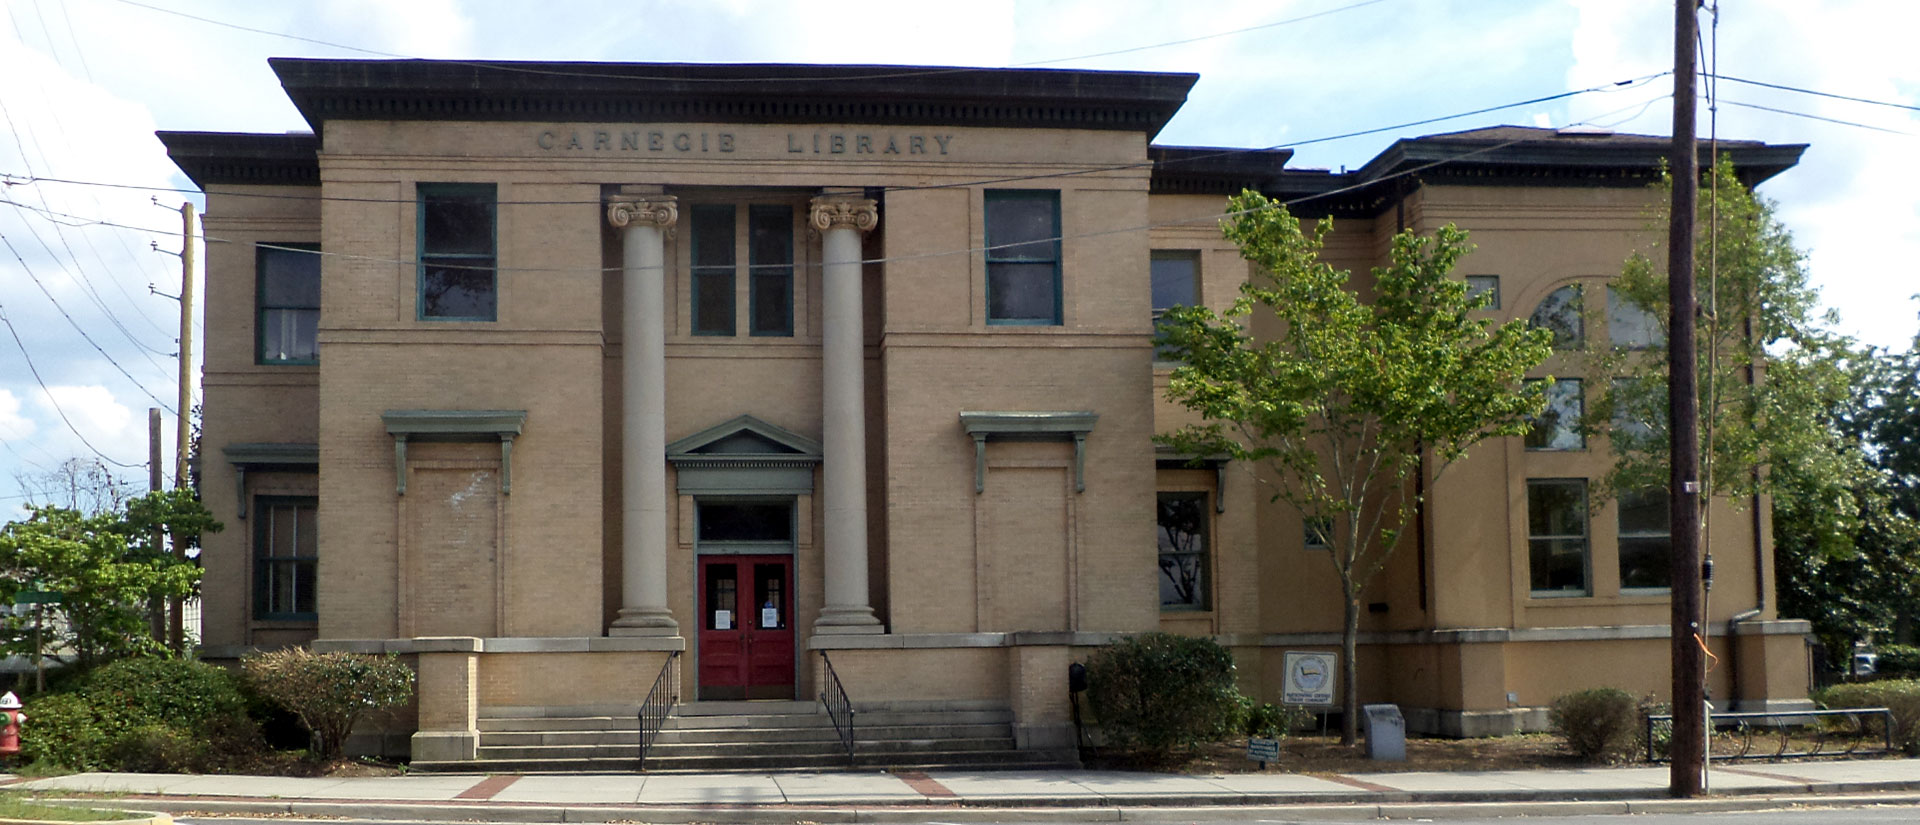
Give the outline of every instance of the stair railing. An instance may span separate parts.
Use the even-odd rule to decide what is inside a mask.
[[[820,651],[825,673],[820,699],[834,726],[848,757],[850,767],[857,767],[855,759],[854,716],[855,711],[843,684],[834,669],[825,651]]]
[[[638,711],[639,733],[639,770],[645,771],[647,755],[674,706],[678,704],[680,683],[678,664],[681,651],[668,651],[667,658]]]

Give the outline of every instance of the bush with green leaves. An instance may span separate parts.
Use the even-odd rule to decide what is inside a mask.
[[[1296,730],[1310,725],[1313,720],[1312,713],[1300,705],[1275,705],[1244,698],[1242,710],[1243,730],[1248,737],[1271,738],[1284,738]]]
[[[1884,644],[1877,647],[1876,669],[1878,674],[1885,676],[1920,677],[1920,646],[1892,644]]]
[[[1640,702],[1631,694],[1616,688],[1601,687],[1574,692],[1555,698],[1550,709],[1551,725],[1575,754],[1589,761],[1607,763],[1626,761],[1633,758],[1642,742],[1643,719]]]
[[[355,723],[367,714],[400,706],[412,698],[414,672],[395,655],[374,656],[342,652],[314,653],[301,647],[248,656],[242,663],[249,682],[258,693],[294,713],[312,734],[312,756],[321,760],[338,756]]]
[[[261,749],[258,733],[246,714],[246,704],[234,675],[219,667],[190,660],[139,658],[111,662],[72,678],[64,692],[36,696],[26,710],[29,720],[21,729],[24,758],[52,767],[80,770],[114,770],[152,772],[215,772],[238,767]]]
[[[1817,692],[1813,698],[1822,707],[1830,709],[1865,708],[1885,707],[1891,711],[1893,727],[1892,738],[1895,745],[1911,755],[1920,755],[1920,680],[1892,679],[1879,681],[1835,685]]]
[[[1162,753],[1229,736],[1241,720],[1240,697],[1234,682],[1235,666],[1230,652],[1213,640],[1155,632],[1138,635],[1108,645],[1095,652],[1087,661],[1089,700],[1107,738],[1113,743]]]

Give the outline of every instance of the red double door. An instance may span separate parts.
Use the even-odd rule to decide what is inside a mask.
[[[795,690],[795,644],[792,601],[793,585],[792,556],[701,555],[699,563],[701,601],[698,659],[699,693],[701,700],[758,699],[793,699]]]

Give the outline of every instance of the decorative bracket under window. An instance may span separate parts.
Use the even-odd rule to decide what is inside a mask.
[[[236,443],[223,447],[223,453],[228,462],[234,466],[236,476],[237,518],[244,521],[248,516],[246,477],[247,470],[315,473],[318,467],[318,446],[310,443]]]
[[[501,493],[508,496],[511,491],[511,452],[514,439],[521,433],[526,417],[525,410],[388,410],[382,414],[383,421],[395,444],[396,492],[401,496],[406,494],[407,446],[409,440],[428,441],[483,441],[497,438],[501,445]]]
[[[976,459],[975,486],[976,495],[984,492],[986,472],[986,443],[991,438],[1010,440],[1064,440],[1070,437],[1074,444],[1074,476],[1076,492],[1085,492],[1085,441],[1098,419],[1097,413],[1088,411],[964,411],[959,414],[964,430],[974,439]]]

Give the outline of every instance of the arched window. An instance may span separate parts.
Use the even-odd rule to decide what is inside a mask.
[[[1563,350],[1580,349],[1584,344],[1584,331],[1581,288],[1578,284],[1565,286],[1555,290],[1540,302],[1529,319],[1534,327],[1548,329],[1553,333],[1553,348]]]

